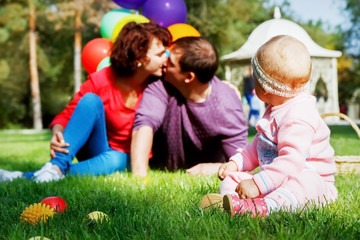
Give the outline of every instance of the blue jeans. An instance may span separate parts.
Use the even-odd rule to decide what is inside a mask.
[[[258,110],[251,110],[251,108],[248,116],[248,120],[250,121],[252,116],[256,117],[255,118],[255,120],[258,120],[259,118],[260,111]]]
[[[80,99],[65,129],[63,134],[65,141],[71,145],[65,149],[68,149],[69,153],[62,153],[56,152],[56,157],[50,160],[51,163],[58,166],[64,174],[79,175],[90,175],[94,176],[110,174],[119,171],[124,172],[127,167],[130,171],[130,154],[111,149],[108,142],[106,130],[105,113],[103,103],[100,97],[92,93],[88,93]],[[34,176],[34,172],[27,172],[23,174],[30,179]],[[72,160],[76,156],[79,162],[72,165]]]
[[[253,96],[253,94],[245,94],[246,99],[248,104],[250,107],[251,109],[251,100]]]

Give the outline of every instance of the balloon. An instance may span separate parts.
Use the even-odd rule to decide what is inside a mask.
[[[178,23],[185,23],[187,15],[187,10],[185,2],[182,0],[147,0],[143,6],[142,10],[142,14],[149,19],[153,20],[156,23],[162,26],[167,27],[173,24]]]
[[[102,69],[103,68],[107,67],[111,65],[110,58],[111,57],[107,57],[103,59],[98,65],[96,71],[98,71]]]
[[[90,74],[96,71],[96,69],[99,64],[105,57],[110,56],[111,50],[111,48],[113,44],[111,40],[103,38],[97,38],[90,41],[84,46],[81,57],[82,62],[83,66],[88,73]]]
[[[170,32],[172,36],[172,41],[175,41],[180,38],[185,37],[199,37],[201,36],[199,32],[193,27],[190,25],[183,23],[179,23],[168,26],[168,29]]]
[[[113,0],[115,3],[124,8],[131,9],[137,9],[143,5],[145,1],[146,0]]]
[[[129,15],[133,13],[130,10],[126,9],[114,9],[116,10],[112,10],[106,13],[102,19],[101,23],[100,32],[101,30],[101,35],[103,38],[112,39],[112,34],[115,26],[118,21],[124,17]]]
[[[121,30],[127,23],[132,22],[140,23],[144,23],[151,22],[147,18],[141,15],[138,15],[133,14],[126,16],[122,18],[122,19],[118,21],[114,28],[113,32],[112,33],[112,40],[114,43],[116,39]]]

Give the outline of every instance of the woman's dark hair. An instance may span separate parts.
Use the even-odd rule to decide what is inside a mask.
[[[137,67],[135,63],[141,59],[145,59],[149,47],[152,40],[155,38],[159,39],[165,47],[170,45],[172,37],[169,31],[164,27],[158,25],[154,23],[140,23],[130,22],[123,27],[115,41],[112,47],[110,57],[111,67],[117,76],[123,76],[127,77],[133,75]]]
[[[216,72],[218,67],[218,54],[215,48],[209,41],[204,38],[200,37],[186,37],[176,40],[173,44],[173,50],[178,50],[182,51],[182,55],[179,60],[180,67],[182,72],[189,71],[194,72],[200,82],[205,83],[209,82],[212,79]]]

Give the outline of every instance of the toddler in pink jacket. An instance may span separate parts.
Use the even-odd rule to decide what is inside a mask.
[[[251,61],[255,83],[256,94],[261,100],[269,105],[261,120],[256,125],[257,133],[252,142],[248,144],[219,168],[218,176],[222,181],[220,189],[220,195],[209,194],[204,197],[201,204],[204,207],[213,203],[221,197],[224,209],[234,215],[250,212],[254,215],[265,216],[270,212],[280,210],[293,210],[311,205],[318,206],[333,201],[337,198],[337,190],[334,184],[334,175],[337,169],[333,158],[334,151],[329,142],[330,130],[324,122],[317,111],[315,98],[305,92],[311,73],[311,59],[306,47],[299,41],[289,36],[281,35],[273,38],[261,46]],[[259,171],[255,173],[249,173],[258,167]]]

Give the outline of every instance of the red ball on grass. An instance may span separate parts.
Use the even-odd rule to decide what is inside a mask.
[[[40,202],[47,205],[50,205],[50,208],[53,208],[56,212],[61,213],[68,210],[68,208],[67,204],[62,198],[58,197],[47,197]]]

